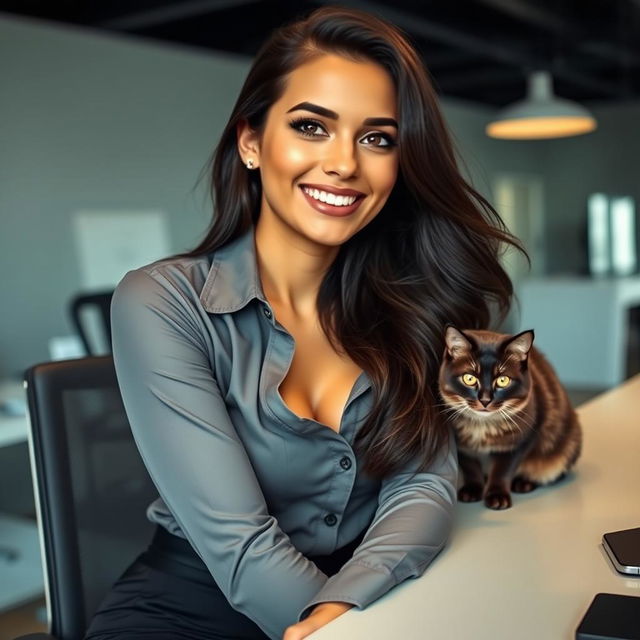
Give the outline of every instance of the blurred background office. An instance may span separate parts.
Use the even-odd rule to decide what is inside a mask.
[[[205,179],[198,181],[243,82],[253,54],[273,27],[323,2],[228,0],[143,0],[54,3],[24,0],[0,3],[0,469],[0,639],[40,628],[42,586],[28,457],[21,376],[35,362],[109,352],[99,306],[127,270],[196,245],[212,215]],[[381,14],[405,30],[417,45],[431,73],[468,178],[496,207],[511,230],[522,239],[532,257],[532,269],[511,254],[504,257],[521,301],[502,328],[507,332],[534,327],[537,343],[557,369],[576,404],[638,372],[640,286],[636,203],[640,202],[640,0],[571,0],[365,1],[340,3]],[[569,118],[579,128],[569,132],[549,127],[549,119]],[[524,133],[509,129],[508,118],[528,124]]]

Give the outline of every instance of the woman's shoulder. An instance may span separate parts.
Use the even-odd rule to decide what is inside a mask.
[[[175,255],[157,260],[128,272],[118,285],[114,295],[114,300],[127,298],[133,306],[141,304],[154,305],[160,310],[179,306],[186,310],[200,314],[230,312],[241,309],[251,300],[257,297],[263,298],[256,261],[253,231],[250,229],[205,253],[194,255]]]
[[[195,256],[183,256],[179,255],[162,258],[143,266],[136,270],[145,273],[152,278],[157,279],[164,279],[171,282],[179,282],[186,281],[196,286],[201,279],[203,283],[211,268],[213,254],[206,254]]]
[[[115,287],[114,299],[131,297],[141,300],[160,296],[164,299],[170,299],[197,302],[211,268],[212,255],[202,255],[198,256],[173,256],[162,258],[128,271]]]

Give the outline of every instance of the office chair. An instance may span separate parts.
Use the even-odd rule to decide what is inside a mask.
[[[157,495],[134,443],[118,389],[112,355],[37,364],[25,372],[30,428],[29,445],[45,578],[45,591],[49,621],[49,634],[30,634],[17,640],[35,639],[80,640],[101,600],[122,571],[149,545],[154,527],[146,520],[146,508]]]
[[[110,309],[113,290],[106,290],[92,293],[79,293],[72,298],[69,304],[69,311],[72,323],[80,338],[88,355],[99,355],[105,352],[100,350],[100,345],[92,344],[90,337],[91,333],[88,322],[86,312],[91,309],[97,309],[101,335],[99,336],[108,352],[112,351]]]

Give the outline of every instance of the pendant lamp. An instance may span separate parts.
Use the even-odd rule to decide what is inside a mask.
[[[486,128],[487,135],[496,138],[528,140],[566,137],[584,134],[596,130],[597,122],[588,110],[575,102],[560,98],[553,94],[551,73],[544,71],[535,71],[528,76],[528,90],[526,99],[514,103],[501,110],[496,119],[488,124]]]

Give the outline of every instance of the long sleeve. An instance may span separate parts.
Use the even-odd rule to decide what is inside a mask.
[[[206,344],[204,320],[162,276],[138,270],[128,273],[115,290],[112,305],[113,353],[119,385],[134,437],[151,478],[182,531],[209,569],[216,582],[234,608],[250,618],[272,639],[281,640],[285,628],[297,621],[298,612],[326,584],[327,576],[294,547],[275,519],[267,510],[265,499],[246,451],[230,418],[215,377]]]
[[[337,574],[329,578],[320,590],[300,611],[298,620],[304,619],[310,612],[312,607],[322,602],[343,601],[362,609],[405,579],[422,575],[427,567],[444,546],[451,531],[455,504],[458,464],[454,437],[450,431],[450,439],[428,470],[413,474],[417,465],[413,464],[382,481],[377,510],[363,540],[352,557]]]

